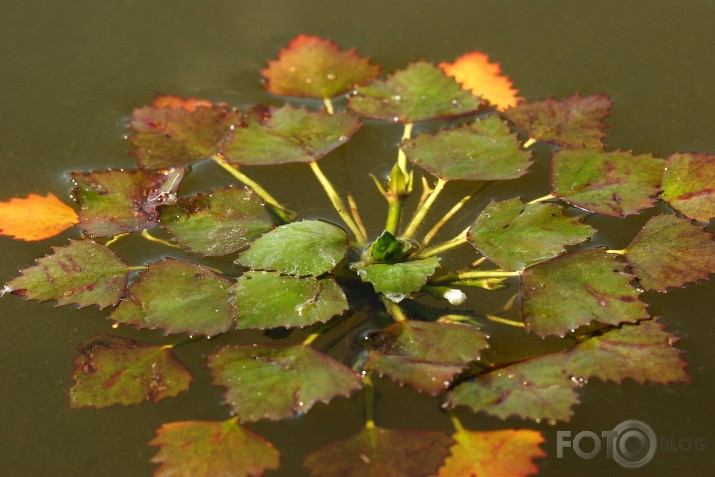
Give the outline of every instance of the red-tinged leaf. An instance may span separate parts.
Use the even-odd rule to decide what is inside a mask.
[[[669,287],[681,287],[688,283],[709,279],[710,274],[715,273],[715,242],[712,234],[705,231],[703,227],[693,225],[689,219],[681,219],[674,215],[660,215],[651,218],[624,251],[625,257],[631,265],[633,271],[644,288],[665,291]]]
[[[448,402],[453,407],[460,405],[468,406],[475,412],[482,411],[505,420],[508,416],[519,416],[525,419],[559,421],[568,421],[573,414],[571,407],[579,402],[575,389],[577,385],[564,371],[567,353],[554,353],[541,356],[501,368],[478,376],[455,387],[448,395]]]
[[[331,41],[319,37],[301,34],[292,40],[287,47],[279,51],[278,59],[268,61],[268,68],[260,72],[266,79],[265,87],[274,94],[289,96],[319,98],[331,98],[353,89],[358,85],[374,79],[379,73],[379,67],[369,63],[369,59],[358,55],[355,49],[341,50]]]
[[[412,321],[402,321],[394,324],[380,331],[370,338],[373,349],[369,351],[368,359],[364,366],[366,370],[376,370],[381,376],[386,374],[401,384],[407,384],[422,392],[437,394],[446,390],[451,383],[452,378],[465,369],[468,363],[479,358],[480,351],[488,347],[487,336],[475,328],[463,325]]]
[[[565,149],[555,154],[552,159],[551,187],[554,195],[578,207],[597,213],[619,217],[634,214],[640,210],[651,207],[654,202],[653,196],[657,194],[665,162],[650,155],[634,155],[630,152],[607,152],[584,149]]]
[[[453,77],[464,89],[469,91],[476,96],[482,97],[502,111],[510,107],[516,106],[519,101],[518,90],[514,89],[511,80],[501,72],[501,67],[499,63],[490,63],[487,55],[479,51],[475,51],[463,55],[456,59],[454,63],[440,63],[440,68],[449,76]]]
[[[44,197],[36,194],[29,194],[27,198],[12,198],[6,202],[0,202],[0,234],[10,236],[16,239],[31,241],[43,240],[58,235],[79,221],[75,210],[61,201],[51,193]]]
[[[424,430],[398,430],[369,427],[346,439],[331,443],[309,454],[303,462],[313,477],[417,477],[433,475],[449,452],[448,448],[453,441],[445,432]]]
[[[209,102],[192,98],[185,100],[173,97],[158,97],[153,106],[135,109],[130,124],[135,133],[129,140],[136,148],[132,153],[139,161],[142,167],[155,169],[181,166],[211,157],[218,152],[218,145],[228,134],[232,126],[239,122],[240,115],[238,111],[227,109],[224,104],[213,105]]]
[[[624,324],[621,328],[611,330],[601,335],[589,339],[577,345],[570,353],[566,368],[572,375],[585,379],[596,377],[604,381],[613,381],[620,384],[623,380],[629,378],[641,384],[648,382],[663,384],[678,382],[690,382],[690,377],[685,369],[688,364],[681,357],[682,351],[672,346],[679,338],[665,330],[665,326],[654,319],[631,325]]]
[[[350,107],[363,116],[390,121],[408,123],[466,115],[477,110],[480,105],[480,101],[462,88],[451,78],[446,76],[439,68],[428,62],[411,63],[407,68],[396,72],[385,80],[377,80],[357,89],[357,95],[350,98]]]
[[[37,260],[37,265],[21,271],[21,275],[8,282],[7,286],[13,294],[41,301],[57,300],[59,306],[77,303],[81,307],[96,304],[101,308],[116,304],[124,293],[130,270],[128,266],[107,247],[89,240],[70,240],[69,245],[64,247],[52,247],[54,254]]]
[[[546,453],[538,446],[545,440],[540,432],[527,429],[510,429],[480,432],[460,429],[452,436],[456,443],[451,449],[451,454],[446,460],[437,477],[473,477],[477,476],[500,477],[524,477],[538,473],[538,469],[533,462],[534,458],[545,457]]]
[[[568,253],[525,269],[521,277],[521,307],[527,330],[542,337],[553,335],[563,336],[570,331],[594,321],[615,325],[626,322],[634,322],[649,317],[646,309],[647,305],[639,300],[640,291],[629,284],[634,276],[623,272],[627,265],[601,248]]]
[[[213,383],[226,387],[225,401],[232,406],[240,421],[255,421],[263,419],[279,420],[307,412],[319,401],[326,403],[339,396],[346,397],[361,387],[361,381],[357,373],[326,355],[306,346],[243,345],[239,346],[225,346],[206,357],[213,376]]]
[[[280,108],[271,107],[266,110],[260,109],[247,114],[241,127],[236,127],[221,147],[222,153],[229,162],[238,165],[271,165],[298,162],[315,162],[349,140],[361,126],[359,119],[347,110],[333,115],[325,111],[311,111],[286,105]]]
[[[142,328],[161,328],[167,333],[180,333],[201,334],[211,336],[227,331],[235,320],[236,310],[231,302],[230,281],[201,265],[171,258],[166,258],[159,262],[149,264],[148,269],[140,274],[137,281],[130,286],[125,297],[109,318],[121,323],[136,325]]]
[[[74,370],[72,376],[74,383],[70,391],[70,405],[75,408],[88,407],[101,408],[117,404],[128,405],[138,404],[146,401],[157,402],[167,397],[173,397],[188,389],[192,378],[190,374],[173,353],[170,348],[159,345],[150,345],[125,338],[105,335],[92,337],[85,340],[77,347],[80,354],[73,360]]]
[[[110,170],[102,172],[72,172],[71,177],[76,186],[72,193],[81,208],[79,215],[79,227],[94,237],[112,236],[142,230],[151,226],[158,221],[158,206],[164,204],[173,204],[176,198],[176,192],[183,177],[183,169],[172,169],[157,171],[136,170]]]
[[[156,437],[148,444],[160,447],[159,451],[150,461],[161,466],[154,472],[154,477],[259,477],[267,470],[277,470],[280,464],[280,453],[269,441],[241,426],[233,419],[224,422],[190,421],[173,422],[164,424],[156,431]]]
[[[564,146],[582,146],[590,148],[603,148],[602,138],[607,135],[603,131],[606,126],[604,119],[609,115],[611,103],[608,97],[599,95],[589,96],[581,96],[577,94],[564,100],[559,101],[551,98],[541,101],[522,104],[509,109],[505,112],[506,116],[531,138]]]
[[[674,154],[668,159],[662,181],[662,192],[661,197],[674,208],[685,215],[705,223],[715,216],[715,155],[701,154],[694,154]]]

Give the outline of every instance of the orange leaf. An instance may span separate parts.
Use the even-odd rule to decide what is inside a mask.
[[[502,111],[517,104],[519,99],[517,95],[519,90],[514,89],[511,81],[508,77],[501,74],[501,67],[499,63],[490,63],[487,56],[478,51],[461,55],[454,63],[440,63],[440,67],[445,73],[453,78],[462,85],[463,89],[471,91],[474,95],[482,97]]]
[[[11,236],[17,239],[32,241],[42,240],[59,234],[76,223],[78,219],[75,210],[62,202],[57,197],[50,193],[45,197],[31,193],[26,199],[13,198],[6,202],[0,202],[0,234]]]
[[[198,99],[193,97],[185,99],[176,96],[168,95],[157,95],[153,102],[152,107],[156,109],[162,109],[166,108],[171,109],[183,109],[191,112],[195,111],[198,107],[212,107],[213,105],[210,101]]]

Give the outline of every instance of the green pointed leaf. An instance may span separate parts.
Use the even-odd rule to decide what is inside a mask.
[[[545,355],[495,370],[460,384],[448,394],[448,402],[452,407],[460,405],[468,406],[475,412],[483,412],[504,419],[510,416],[519,416],[525,419],[559,421],[568,421],[573,414],[571,407],[579,402],[575,388],[577,384],[563,371],[567,356],[564,352]]]
[[[439,264],[440,259],[436,257],[430,257],[425,259],[391,264],[380,264],[359,262],[352,265],[364,282],[372,283],[376,292],[383,293],[386,297],[395,302],[401,301],[411,294],[420,290],[434,273]]]
[[[465,115],[477,110],[480,105],[480,100],[462,89],[460,85],[433,64],[425,62],[411,63],[406,69],[397,71],[386,80],[377,80],[358,88],[357,95],[350,98],[350,107],[361,115],[378,119],[408,123]]]
[[[122,323],[135,325],[141,328],[159,328],[168,333],[180,333],[201,334],[210,336],[225,332],[231,327],[236,315],[236,308],[231,304],[230,281],[201,265],[171,258],[166,258],[159,262],[149,264],[148,269],[140,274],[137,281],[128,288],[127,294],[120,304],[110,316],[112,320]]]
[[[105,335],[92,337],[85,340],[77,347],[79,354],[73,361],[74,369],[72,376],[74,383],[70,391],[70,406],[75,408],[88,407],[101,408],[117,404],[128,405],[138,404],[147,401],[157,402],[167,397],[173,397],[188,389],[192,378],[190,374],[173,353],[170,348],[158,345],[150,345],[125,338]]]
[[[715,216],[715,155],[701,154],[691,154],[674,154],[668,159],[662,181],[662,192],[661,197],[675,209],[687,216],[705,223]]]
[[[346,397],[361,387],[361,381],[357,373],[326,355],[306,346],[243,345],[239,346],[225,346],[207,356],[214,383],[226,387],[225,401],[232,406],[240,421],[256,421],[262,419],[279,420],[307,412],[319,401],[326,403],[339,396]]]
[[[359,56],[354,48],[343,52],[331,41],[318,37],[301,34],[292,40],[286,48],[280,50],[278,59],[268,61],[268,68],[260,72],[267,80],[264,86],[271,92],[279,95],[318,98],[331,98],[353,89],[358,85],[374,79],[379,73],[379,67],[369,63],[369,59]]]
[[[349,309],[344,292],[332,278],[318,279],[311,276],[305,277],[286,276],[273,272],[246,272],[234,285],[235,304],[238,310],[237,321],[237,328],[246,328],[265,329],[279,327],[304,327],[319,322],[325,322]]]
[[[468,241],[481,253],[503,269],[515,271],[556,256],[564,252],[564,246],[577,244],[589,238],[595,231],[592,227],[580,223],[579,218],[563,216],[563,208],[555,204],[545,203],[524,204],[521,199],[515,198],[504,201],[491,201],[481,213],[468,232]]]
[[[522,313],[528,330],[542,337],[553,335],[563,336],[569,331],[596,320],[602,323],[616,325],[626,322],[634,322],[648,317],[645,304],[638,299],[640,291],[630,285],[633,276],[623,272],[627,265],[602,249],[593,249],[566,254],[528,268],[523,272],[521,281]]]
[[[159,451],[150,461],[161,466],[154,472],[154,477],[179,477],[183,476],[202,477],[259,477],[267,470],[277,470],[280,464],[280,453],[269,441],[241,426],[233,419],[223,422],[191,421],[172,422],[164,424],[156,431],[156,437],[148,444],[160,447]]]
[[[163,227],[173,235],[178,243],[196,253],[208,256],[220,256],[235,252],[243,248],[260,235],[272,229],[273,225],[269,214],[258,197],[249,189],[230,188],[212,190],[210,194],[197,193],[190,197],[178,199],[177,204],[161,207],[160,218]]]
[[[415,250],[416,246],[412,241],[397,239],[394,235],[387,231],[383,231],[381,235],[368,247],[369,256],[372,261],[378,263],[396,263],[404,260]]]
[[[581,146],[591,148],[603,148],[602,139],[607,135],[603,131],[606,127],[604,120],[609,114],[611,105],[610,99],[605,95],[581,96],[577,94],[564,100],[556,100],[552,98],[530,103],[525,103],[509,109],[505,112],[506,116],[531,138],[564,146]]]
[[[410,161],[427,170],[436,176],[445,180],[461,180],[484,181],[513,179],[524,175],[531,164],[529,152],[521,150],[515,134],[512,134],[507,124],[498,117],[494,115],[454,129],[440,131],[433,135],[423,133],[414,138],[403,140],[401,147]]]
[[[650,197],[657,194],[664,165],[664,161],[654,158],[650,155],[634,155],[630,152],[606,152],[583,149],[566,149],[555,154],[552,159],[552,193],[562,199],[576,206],[593,212],[620,217],[637,213],[640,209],[652,207],[654,200]]]
[[[228,161],[236,165],[269,165],[299,162],[315,162],[349,140],[361,126],[359,119],[347,110],[333,115],[325,111],[311,111],[286,105],[280,108],[257,109],[246,115],[242,127],[235,128],[229,137],[222,145],[222,153]]]
[[[613,381],[620,384],[623,380],[629,378],[641,384],[648,382],[664,384],[676,382],[689,382],[690,378],[685,369],[688,365],[681,357],[681,351],[672,346],[679,338],[665,330],[665,326],[654,320],[647,320],[634,325],[624,325],[578,344],[570,354],[566,368],[569,373],[580,378],[587,379],[597,377],[604,381]]]
[[[101,308],[116,304],[124,293],[130,271],[128,266],[108,248],[90,240],[70,240],[69,245],[64,247],[52,247],[54,254],[38,259],[36,265],[21,271],[21,275],[13,279],[6,285],[13,294],[41,301],[57,300],[59,306],[77,303],[81,308],[95,303]]]
[[[249,249],[241,254],[236,263],[253,269],[275,271],[285,274],[302,276],[307,275],[318,276],[333,270],[338,263],[342,260],[347,250],[348,241],[344,232],[338,227],[332,224],[317,220],[306,220],[281,226],[267,233],[252,243]]]
[[[98,237],[112,236],[141,230],[149,227],[158,221],[157,206],[164,204],[173,204],[176,198],[176,192],[183,176],[182,169],[173,169],[162,171],[137,170],[111,170],[102,172],[70,173],[72,179],[76,186],[71,192],[81,208],[78,227],[93,236]]]
[[[437,394],[446,390],[451,383],[452,378],[465,369],[468,363],[478,359],[480,351],[488,347],[487,336],[473,327],[456,324],[408,321],[396,323],[380,331],[371,338],[371,346],[375,349],[371,349],[364,369],[377,371],[381,376],[386,374],[399,383],[409,385],[420,391],[432,394]]]
[[[240,113],[234,110],[228,110],[223,104],[207,106],[201,102],[198,106],[162,107],[156,102],[161,98],[156,98],[154,106],[135,109],[130,124],[136,134],[130,137],[130,141],[136,148],[133,153],[143,167],[152,169],[182,166],[211,157],[218,152],[218,145],[226,136],[234,125],[239,121]]]
[[[369,476],[392,477],[411,477],[433,475],[449,452],[448,448],[453,441],[445,432],[426,430],[399,430],[370,427],[346,439],[331,443],[309,454],[303,463],[310,471],[312,477],[364,477]]]
[[[625,250],[625,257],[631,265],[633,271],[644,288],[665,291],[669,287],[681,287],[690,282],[709,279],[710,274],[715,273],[715,242],[712,234],[705,231],[704,227],[694,226],[689,219],[681,219],[674,215],[660,215],[651,218]]]

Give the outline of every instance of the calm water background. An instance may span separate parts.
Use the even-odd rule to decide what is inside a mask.
[[[0,200],[48,191],[65,198],[69,188],[66,171],[134,166],[124,137],[130,110],[150,102],[155,92],[198,96],[243,105],[258,102],[281,104],[262,89],[257,71],[289,40],[301,31],[333,38],[344,47],[354,46],[390,72],[414,60],[449,61],[464,52],[479,48],[501,63],[526,98],[606,93],[614,99],[607,147],[666,157],[676,151],[715,152],[715,28],[715,1],[485,1],[411,2],[245,1],[122,1],[24,2],[4,1],[0,13]],[[156,450],[145,445],[160,424],[169,421],[226,419],[229,409],[220,405],[221,389],[210,386],[201,355],[216,346],[212,341],[177,350],[197,376],[190,392],[154,405],[96,410],[69,410],[67,395],[75,344],[91,335],[112,332],[106,310],[63,308],[7,297],[0,300],[0,476],[150,476],[153,466],[147,462]],[[652,315],[660,315],[681,338],[694,383],[667,387],[625,383],[620,386],[592,381],[583,391],[572,422],[553,426],[514,419],[505,421],[461,411],[460,415],[471,428],[531,427],[543,431],[548,458],[538,460],[542,475],[710,475],[715,464],[713,403],[714,283],[710,282],[665,294],[646,293]],[[629,472],[601,455],[588,462],[572,455],[556,460],[556,430],[608,430],[628,418],[646,420],[661,437],[707,438],[709,446],[704,452],[659,452],[647,467]],[[305,475],[298,465],[306,451],[358,431],[363,421],[360,395],[319,406],[301,419],[281,424],[260,423],[250,426],[275,442],[283,453],[284,470],[269,475]],[[373,236],[382,224],[384,208],[362,170],[383,173],[393,160],[400,127],[369,122],[350,145],[325,160],[324,169],[340,185],[349,182],[341,169],[346,162]],[[387,427],[436,427],[449,430],[449,422],[433,400],[382,381],[378,388],[377,423]],[[254,175],[305,217],[336,216],[304,166],[287,166],[277,172],[256,171]],[[0,281],[4,281],[77,233],[73,232],[38,243],[22,243],[0,236]],[[538,197],[548,192],[545,179],[547,157],[541,148],[532,177],[507,186],[489,188],[473,207],[481,207],[490,197]],[[594,217],[588,221],[601,231],[593,241],[622,249],[645,220],[645,216],[626,221]],[[168,254],[167,249],[128,239],[114,247],[129,263],[136,264]],[[200,164],[183,191],[199,190],[231,181],[211,164]],[[511,331],[492,325],[488,330],[506,356],[524,354],[533,342],[511,343]],[[488,311],[509,297],[509,291],[486,296],[477,294],[468,305]],[[120,335],[156,342],[165,340],[160,334],[120,328]],[[468,188],[454,183],[439,201],[444,210]],[[456,234],[473,216],[453,225]]]

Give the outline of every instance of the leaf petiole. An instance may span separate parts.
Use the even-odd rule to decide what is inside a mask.
[[[323,97],[323,102],[326,110],[330,115],[334,114],[334,106],[330,98],[325,97],[324,99]]]
[[[170,247],[175,248],[181,248],[181,247],[177,245],[162,239],[153,236],[149,233],[147,229],[143,229],[141,233],[141,235],[144,239]]]
[[[437,246],[428,249],[422,252],[419,256],[421,258],[426,258],[451,249],[459,246],[467,242],[467,235],[471,226],[466,228],[457,236],[452,239]]]
[[[426,246],[449,220],[480,190],[487,184],[485,184],[464,197],[447,212],[427,233],[422,241],[422,245]]]
[[[439,178],[433,190],[427,198],[422,206],[418,209],[403,235],[404,238],[408,238],[412,237],[421,223],[427,213],[443,189],[447,182],[443,179]]]
[[[111,238],[106,242],[104,244],[105,246],[109,246],[114,243],[123,238],[131,234],[129,233],[125,233],[123,234],[115,235],[115,236]]]
[[[511,326],[524,328],[526,325],[522,322],[508,319],[500,317],[495,315],[490,315],[488,314],[484,316],[491,321],[504,324]]]
[[[403,173],[406,178],[408,176],[406,155],[402,149],[398,147],[398,154],[397,163],[400,169]],[[409,139],[412,135],[413,123],[408,123],[404,124],[403,134],[402,135],[401,140]]]
[[[529,202],[526,204],[528,205],[540,202],[542,202],[557,198],[555,195],[551,194],[547,194],[546,196],[540,197]]]
[[[397,322],[406,321],[407,319],[404,313],[398,304],[383,296],[382,300],[385,307],[390,316]]]

